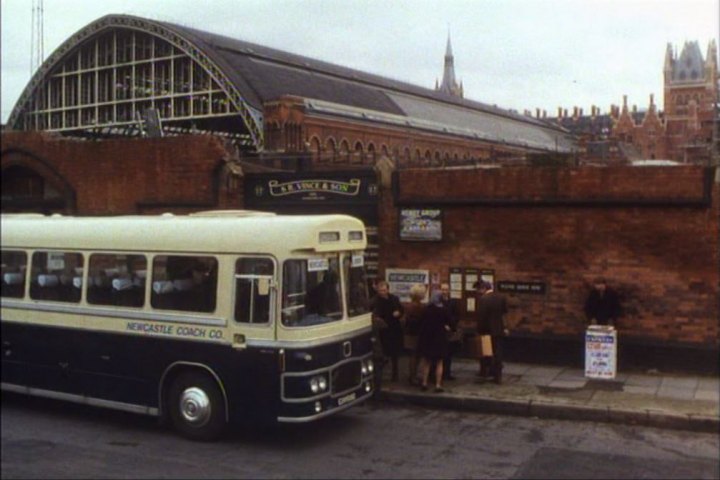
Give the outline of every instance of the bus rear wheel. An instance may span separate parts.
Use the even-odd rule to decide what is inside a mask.
[[[173,381],[169,390],[168,405],[170,418],[175,429],[189,439],[201,441],[209,441],[217,439],[222,433],[226,425],[226,413],[222,394],[216,382],[206,374],[194,371],[189,371],[181,374]]]

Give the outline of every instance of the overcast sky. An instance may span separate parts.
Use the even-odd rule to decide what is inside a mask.
[[[91,22],[108,13],[136,15],[171,22],[221,34],[431,88],[441,76],[448,29],[451,35],[457,78],[463,82],[466,98],[517,110],[541,108],[554,116],[559,105],[570,110],[577,105],[589,113],[591,105],[599,105],[605,113],[611,104],[621,104],[623,95],[627,93],[629,103],[645,109],[651,92],[662,109],[662,69],[667,42],[681,49],[685,41],[698,40],[705,56],[709,40],[719,37],[720,7],[717,0],[252,0],[44,0],[44,52],[46,58],[68,37]],[[30,75],[32,0],[1,0],[1,40],[2,120],[4,124]]]

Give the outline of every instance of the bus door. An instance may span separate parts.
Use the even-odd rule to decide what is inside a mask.
[[[276,274],[277,270],[274,259],[267,257],[243,257],[238,259],[235,266],[234,283],[234,298],[233,317],[229,325],[229,329],[236,365],[240,372],[242,388],[247,390],[239,393],[250,402],[267,402],[269,398],[277,398],[278,352],[275,334]]]

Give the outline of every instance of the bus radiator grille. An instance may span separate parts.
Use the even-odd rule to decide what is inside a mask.
[[[360,361],[353,361],[339,366],[332,371],[332,391],[331,389],[332,394],[338,394],[358,387],[361,383],[361,365]]]

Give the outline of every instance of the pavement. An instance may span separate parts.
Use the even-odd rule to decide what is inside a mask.
[[[716,376],[669,373],[663,373],[656,370],[617,372],[615,379],[588,379],[582,369],[520,363],[505,363],[502,384],[498,385],[491,380],[479,378],[477,359],[453,358],[452,373],[455,379],[443,382],[444,393],[434,393],[431,381],[428,390],[424,391],[408,382],[408,356],[400,358],[400,381],[391,382],[389,364],[383,370],[377,398],[387,402],[408,403],[427,407],[544,418],[605,422],[720,433],[720,379]]]

